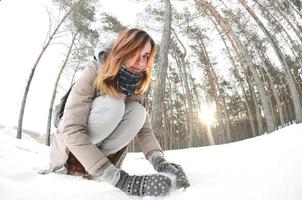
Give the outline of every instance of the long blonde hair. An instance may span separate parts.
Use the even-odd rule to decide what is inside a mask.
[[[144,74],[141,81],[136,90],[135,95],[141,95],[146,92],[149,86],[151,81],[153,60],[156,52],[154,40],[151,38],[147,32],[134,28],[133,29],[125,30],[121,32],[111,48],[108,53],[105,61],[99,73],[96,78],[95,83],[95,88],[99,91],[101,91],[110,96],[117,97],[122,93],[118,90],[117,80],[118,72],[122,64],[123,64],[128,60],[137,56],[142,50],[147,42],[151,42],[151,49],[150,56],[148,59]]]

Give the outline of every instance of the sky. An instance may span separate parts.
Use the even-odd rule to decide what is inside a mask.
[[[163,197],[146,197],[142,198],[129,196],[118,189],[104,182],[98,182],[73,176],[66,175],[64,169],[57,173],[52,173],[45,175],[38,174],[38,170],[47,169],[49,160],[49,147],[38,143],[25,134],[22,140],[15,139],[15,131],[9,128],[0,129],[0,188],[1,200],[84,200],[131,200],[135,199],[158,200],[182,200],[186,199],[195,200],[278,200],[302,200],[302,133],[302,124],[294,124],[269,134],[229,144],[178,150],[165,151],[166,160],[182,165],[192,185],[184,191],[172,189],[168,195]],[[156,173],[142,153],[128,153],[122,168],[130,174],[140,175]],[[172,179],[172,185],[175,185],[175,176],[164,174]]]
[[[41,49],[49,27],[48,17],[46,9],[54,9],[50,0],[30,0],[26,1],[10,0],[2,0],[0,3],[0,23],[1,27],[0,36],[0,89],[1,93],[0,108],[0,125],[11,126],[17,126],[18,118],[21,106],[22,99],[27,80],[33,65]],[[64,48],[60,45],[52,45],[46,52],[36,70],[29,92],[26,107],[23,123],[23,128],[32,130],[44,134],[46,130],[47,115],[54,82],[63,58]],[[102,4],[102,10],[118,17],[124,24],[128,25],[135,24],[136,20],[136,13],[143,9],[133,1],[105,0],[107,1],[100,1]]]

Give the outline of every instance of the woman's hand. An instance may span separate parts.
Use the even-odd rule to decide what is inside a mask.
[[[129,195],[140,196],[163,196],[168,194],[171,188],[172,183],[170,179],[166,176],[160,174],[138,175],[140,176],[134,175],[130,175],[125,171],[118,168],[111,164],[104,171],[101,176],[94,177],[94,180],[99,181],[105,181],[110,184],[118,188],[124,192]]]
[[[174,163],[168,162],[163,158],[161,157],[155,158],[156,161],[154,165],[155,170],[156,170],[159,172],[163,172],[170,173],[176,175],[176,187],[177,189],[182,188],[186,188],[190,186],[189,180],[188,179],[184,171],[180,165]]]
[[[141,196],[162,196],[168,194],[170,190],[171,186],[171,181],[168,177],[161,175],[157,174],[147,175],[138,176],[134,175],[132,176],[122,170],[120,170],[120,177],[116,185],[115,186],[120,189],[126,193],[130,195]]]

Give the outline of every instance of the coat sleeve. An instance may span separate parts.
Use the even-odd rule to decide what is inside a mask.
[[[100,175],[107,166],[111,164],[107,157],[106,158],[96,145],[92,144],[86,133],[87,125],[87,121],[91,107],[93,99],[94,93],[94,88],[93,84],[96,77],[96,71],[97,65],[95,61],[88,63],[81,76],[76,82],[72,89],[65,106],[64,114],[62,122],[62,130],[64,142],[67,147],[75,156],[81,163],[89,174],[96,176]]]
[[[149,157],[152,153],[156,151],[161,151],[159,152],[163,153],[163,151],[159,143],[154,134],[149,114],[147,113],[145,121],[143,126],[137,135],[136,138],[139,144],[140,148],[144,154],[147,160]],[[138,99],[135,99],[140,103],[146,108],[147,106],[147,97],[142,97]]]

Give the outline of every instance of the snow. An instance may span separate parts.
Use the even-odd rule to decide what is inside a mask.
[[[0,130],[0,200],[40,200],[53,199],[57,200],[116,199],[122,200],[133,199],[169,199],[174,200],[193,199],[216,200],[226,199],[237,200],[302,200],[302,133],[302,124],[295,124],[277,131],[273,133],[242,141],[229,144],[169,151],[165,152],[167,160],[182,165],[191,182],[191,186],[184,191],[183,189],[171,191],[168,196],[160,197],[137,197],[129,196],[105,182],[98,182],[64,174],[63,171],[46,175],[37,174],[39,170],[47,168],[49,159],[49,147],[38,143],[33,139],[25,135],[22,140],[15,139],[16,131],[10,128]],[[143,153],[129,153],[122,168],[131,174],[148,174],[155,173],[152,167],[144,158]]]

